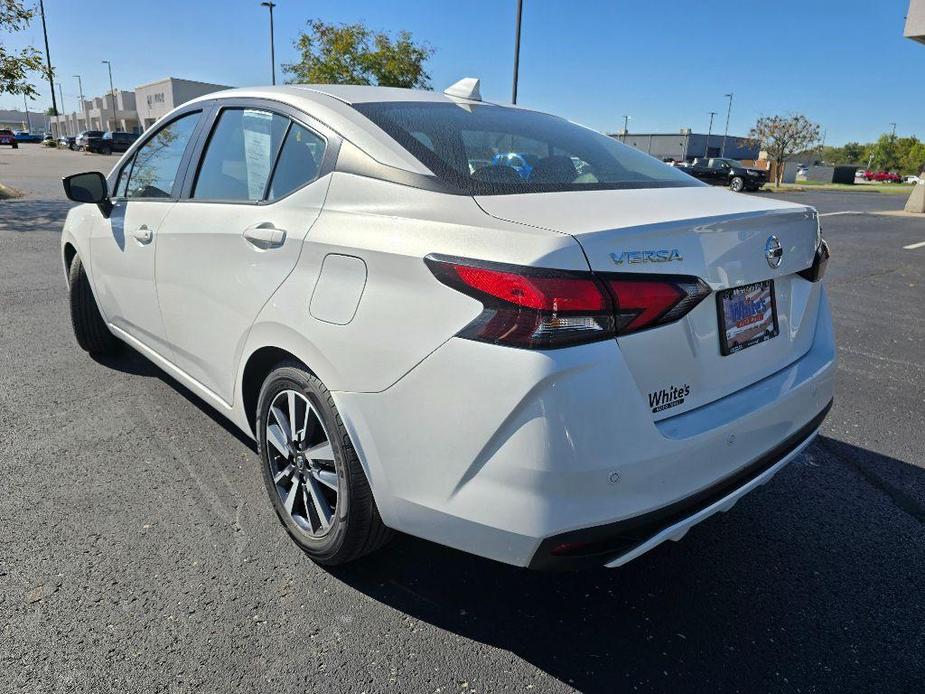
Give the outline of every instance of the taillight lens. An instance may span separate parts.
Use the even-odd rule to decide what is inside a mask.
[[[591,273],[534,268],[431,255],[424,260],[439,281],[480,301],[484,308],[481,314],[460,332],[459,336],[469,339],[530,349],[549,349],[576,345],[615,337],[613,309],[607,290]]]
[[[598,276],[590,272],[568,271],[508,265],[453,257],[430,255],[424,260],[439,281],[482,302],[485,310],[457,335],[463,338],[530,349],[549,349],[576,345],[624,335],[676,321],[688,312],[710,293],[709,287],[697,277],[624,274]]]
[[[605,283],[613,298],[617,335],[624,335],[673,322],[684,316],[710,293],[710,288],[699,278],[687,276],[635,275],[607,275]]]

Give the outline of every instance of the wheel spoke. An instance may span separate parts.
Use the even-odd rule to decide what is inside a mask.
[[[319,517],[321,523],[322,529],[326,529],[330,523],[332,513],[327,501],[313,476],[307,475],[305,479],[306,486],[309,490],[312,502]]]
[[[334,459],[333,449],[329,441],[325,441],[306,450],[304,454],[307,459],[316,460],[333,461]]]
[[[270,424],[267,428],[267,439],[273,446],[284,458],[288,459],[289,455],[289,449],[286,440],[285,434],[278,424]]]
[[[290,463],[286,468],[277,473],[274,477],[274,482],[278,484],[283,478],[292,473],[294,469],[294,465]]]
[[[309,414],[311,412],[311,408],[306,401],[304,418],[303,423],[303,427],[301,431],[301,434],[298,440],[303,443],[307,441],[308,434],[308,430]]]
[[[274,405],[271,409],[272,414],[283,434],[287,443],[292,440],[291,431],[286,417],[279,408]]]
[[[295,501],[300,485],[300,481],[297,476],[294,476],[292,485],[284,502],[284,506],[288,514],[291,516]]]
[[[322,484],[336,492],[338,491],[338,480],[336,472],[322,469],[316,469],[312,471],[314,478],[318,480]]]
[[[296,423],[295,402],[295,391],[288,391],[289,428],[290,436],[290,441],[295,441],[296,430],[295,421]]]

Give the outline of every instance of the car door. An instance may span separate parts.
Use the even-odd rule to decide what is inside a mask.
[[[302,248],[302,241],[321,210],[330,177],[322,174],[334,164],[330,158],[332,133],[322,134],[280,112],[278,106],[267,108],[239,100],[223,107],[214,114],[209,136],[201,148],[195,177],[191,166],[187,189],[164,225],[159,240],[156,273],[158,294],[166,332],[179,367],[226,402],[231,403],[237,363],[248,331],[260,310],[295,266]]]
[[[108,220],[101,215],[91,232],[90,253],[92,271],[97,299],[108,321],[116,327],[155,351],[169,358],[164,339],[165,334],[155,287],[155,253],[160,226],[172,207],[179,192],[187,151],[201,117],[201,111],[193,111],[179,116],[156,131],[119,170],[114,187],[114,205]]]

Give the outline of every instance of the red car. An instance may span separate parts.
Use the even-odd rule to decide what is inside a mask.
[[[6,129],[0,129],[0,145],[10,145],[13,149],[18,148],[18,143],[12,130]]]
[[[864,173],[864,178],[869,181],[896,183],[901,183],[902,181],[901,177],[896,173],[884,171],[880,171],[874,172],[869,170]]]

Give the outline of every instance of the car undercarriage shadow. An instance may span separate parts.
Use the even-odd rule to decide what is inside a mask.
[[[691,531],[681,543],[669,543],[619,569],[560,574],[536,573],[485,560],[403,536],[381,552],[331,572],[351,587],[410,616],[459,635],[509,651],[571,687],[590,692],[639,691],[703,692],[707,691],[920,692],[925,674],[925,525],[880,490],[867,486],[855,463],[902,466],[925,488],[925,469],[823,437],[768,485],[745,498],[730,513],[717,515]],[[896,635],[918,634],[917,644]]]

